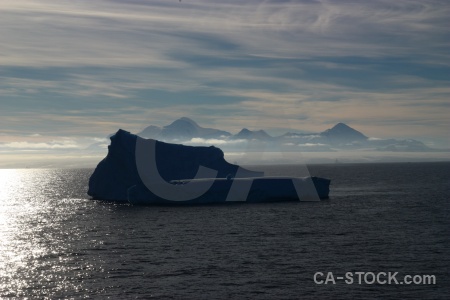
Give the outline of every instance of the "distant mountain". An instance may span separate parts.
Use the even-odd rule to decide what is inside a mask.
[[[217,146],[229,150],[235,150],[241,147],[245,147],[240,140],[249,140],[261,142],[265,143],[265,150],[282,151],[329,151],[352,150],[383,151],[402,151],[406,152],[423,151],[435,151],[419,141],[410,139],[388,139],[370,138],[359,131],[343,123],[339,123],[332,127],[322,132],[312,133],[303,133],[289,132],[277,137],[273,137],[263,130],[250,130],[246,128],[242,129],[239,133],[233,135],[226,131],[210,128],[205,128],[200,126],[194,121],[188,118],[184,117],[173,122],[169,125],[162,127],[152,125],[147,127],[138,134],[143,137],[161,140],[169,142],[195,144],[192,138],[203,138],[203,141],[198,141],[198,143],[209,143],[209,139],[217,140]]]
[[[365,141],[369,138],[358,131],[343,123],[339,123],[335,125],[335,126],[320,133],[320,136],[325,138],[329,140],[329,142],[334,143],[345,143],[357,141]]]
[[[263,130],[253,131],[246,129],[248,128],[243,128],[239,133],[233,136],[234,139],[238,139],[257,140],[268,140],[272,139],[272,136],[271,136]]]
[[[411,139],[402,140],[398,139],[372,139],[360,132],[343,123],[337,123],[335,126],[320,133],[320,141],[321,143],[330,145],[338,149],[354,150],[358,150],[389,151],[417,152],[422,151],[434,151],[423,143],[419,141]]]
[[[137,134],[140,135],[142,137],[151,138],[158,137],[160,134],[162,130],[162,128],[157,126],[151,125],[147,127],[139,133]]]
[[[208,139],[213,138],[222,138],[227,137],[232,135],[228,132],[211,128],[204,128],[200,126],[194,121],[186,117],[183,117],[166,126],[162,128],[152,125],[147,127],[137,135],[144,137],[165,140],[189,140],[196,137]]]

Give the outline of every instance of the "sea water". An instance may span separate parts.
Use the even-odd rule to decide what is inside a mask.
[[[194,299],[304,299],[369,298],[392,297],[406,299],[448,299],[450,292],[450,163],[400,163],[396,164],[337,164],[308,166],[311,175],[331,178],[330,199],[317,202],[291,202],[260,204],[209,205],[189,207],[134,206],[90,200],[86,193],[92,169],[42,169],[0,170],[0,298],[96,298],[127,299],[131,298]],[[436,284],[357,283],[356,272],[397,273],[399,281],[406,275],[435,275]],[[297,176],[300,167],[293,165],[252,167],[273,175]],[[342,280],[324,282],[329,271],[336,277],[351,272],[355,280],[351,285]],[[321,285],[313,280],[318,271],[324,274]]]

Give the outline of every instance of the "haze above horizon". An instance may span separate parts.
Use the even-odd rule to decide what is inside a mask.
[[[0,92],[0,167],[28,164],[33,165],[45,155],[50,161],[53,154],[63,161],[65,154],[69,160],[79,150],[78,159],[91,154],[81,151],[93,143],[105,143],[105,137],[121,128],[137,133],[151,124],[161,126],[186,115],[203,126],[236,133],[245,128],[252,130],[265,129],[272,137],[287,132],[322,132],[341,122],[347,124],[372,138],[416,139],[433,148],[450,148],[450,63],[448,18],[450,7],[445,1],[402,0],[393,2],[379,1],[352,3],[345,1],[198,1],[194,0],[178,1],[48,1],[16,0],[0,5]]]

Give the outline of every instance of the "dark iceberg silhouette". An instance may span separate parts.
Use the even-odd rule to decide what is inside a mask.
[[[193,204],[216,203],[231,201],[260,202],[291,200],[317,200],[328,197],[330,180],[315,177],[301,178],[277,177],[262,177],[265,173],[251,171],[225,161],[223,151],[213,146],[207,147],[188,146],[141,138],[124,130],[120,130],[110,138],[112,143],[108,146],[108,155],[100,162],[89,180],[89,187],[88,194],[95,199],[104,200],[129,202],[133,204]],[[152,160],[147,161],[143,166],[139,160],[140,153],[153,155],[156,166],[151,165]],[[215,176],[201,177],[212,173],[205,173],[199,172],[203,167],[215,172]],[[154,169],[158,174],[151,173],[145,174],[145,169]],[[152,151],[139,145],[152,145]]]

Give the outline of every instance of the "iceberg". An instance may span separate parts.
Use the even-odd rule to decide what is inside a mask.
[[[93,199],[124,202],[139,205],[201,204],[235,202],[254,202],[295,201],[307,201],[328,198],[330,180],[316,177],[297,178],[293,177],[265,177],[263,172],[251,171],[226,161],[222,150],[213,146],[207,147],[179,145],[167,143],[151,139],[144,139],[121,129],[117,133],[110,137],[111,143],[108,147],[108,154],[98,165],[89,180],[89,188],[88,193]]]

